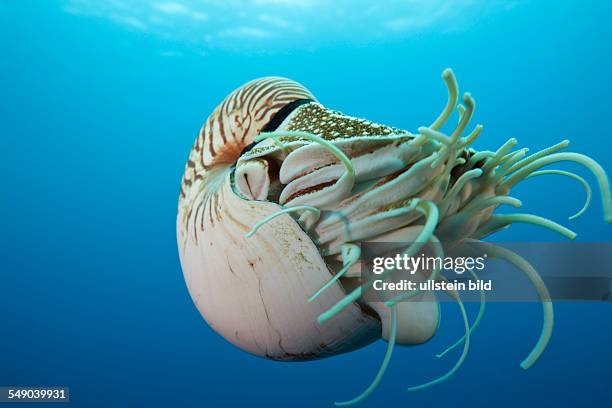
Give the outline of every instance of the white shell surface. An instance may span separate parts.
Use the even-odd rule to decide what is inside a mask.
[[[182,230],[178,224],[181,263],[189,291],[199,311],[213,329],[235,345],[253,354],[279,360],[302,360],[322,357],[352,350],[380,338],[381,326],[377,319],[363,312],[357,304],[353,304],[333,319],[321,325],[317,323],[317,317],[346,295],[336,284],[310,304],[306,300],[332,277],[311,239],[289,215],[282,215],[262,227],[250,238],[245,237],[254,223],[279,210],[280,206],[271,202],[243,200],[233,191],[229,171],[219,190],[211,196],[201,213],[203,217],[196,224],[198,240],[181,236]]]

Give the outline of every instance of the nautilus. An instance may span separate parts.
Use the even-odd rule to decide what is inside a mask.
[[[395,345],[416,345],[429,341],[439,328],[440,302],[435,292],[406,293],[402,301],[368,302],[360,294],[371,282],[362,282],[360,271],[360,245],[364,242],[408,242],[406,253],[416,253],[422,245],[434,242],[476,242],[518,221],[548,228],[572,240],[576,233],[546,218],[521,212],[496,214],[498,206],[521,207],[521,201],[509,195],[515,184],[540,175],[556,175],[574,178],[587,189],[587,203],[574,217],[586,211],[591,193],[588,183],[575,173],[547,167],[564,161],[577,162],[593,173],[601,193],[605,220],[612,223],[612,202],[607,174],[596,161],[584,155],[565,151],[567,140],[530,155],[513,137],[495,151],[475,151],[470,145],[482,134],[482,125],[468,128],[476,103],[468,92],[460,97],[454,74],[449,68],[441,73],[449,94],[446,104],[432,123],[413,132],[349,116],[323,106],[305,86],[286,78],[268,77],[251,81],[229,94],[207,118],[190,152],[181,185],[177,221],[177,238],[182,269],[189,292],[202,317],[218,333],[241,350],[274,360],[299,361],[323,358],[350,352],[380,339],[389,343],[380,369],[365,392],[339,406],[360,402],[373,391],[381,379]],[[544,322],[538,341],[521,366],[528,369],[544,351],[553,328],[553,306],[547,290],[538,273],[518,253],[487,243],[487,254],[510,262],[530,279],[542,300]],[[469,323],[459,294],[451,293],[463,316],[465,334],[447,350],[463,346],[459,360],[446,375],[409,390],[425,388],[449,378],[466,358],[471,336],[482,316],[482,307],[475,322]],[[442,279],[437,275],[422,272],[422,279]]]

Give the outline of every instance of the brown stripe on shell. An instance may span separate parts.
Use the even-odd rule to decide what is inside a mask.
[[[297,83],[284,78],[269,77],[256,80],[248,83],[230,94],[213,112],[204,126],[204,131],[200,136],[208,139],[209,150],[204,152],[203,159],[203,164],[207,166],[214,165],[219,155],[223,156],[222,162],[227,163],[228,156],[221,151],[228,149],[233,152],[240,151],[250,143],[257,133],[267,123],[260,123],[271,117],[287,103],[299,99],[314,99],[313,95],[301,85]],[[233,141],[227,137],[230,133],[237,136]],[[282,101],[277,100],[282,93]],[[238,146],[228,146],[232,144],[238,144]],[[243,125],[250,124],[247,128]]]
[[[286,105],[296,100],[305,99],[316,100],[312,94],[299,83],[280,77],[264,77],[250,82],[233,91],[217,106],[204,123],[192,148],[183,177],[179,202],[179,211],[190,216],[184,217],[184,229],[192,222],[196,225],[196,214],[202,215],[202,211],[191,211],[197,200],[210,195],[204,193],[205,188],[195,186],[200,183],[206,183],[206,173],[212,171],[218,166],[230,166],[234,164],[245,147],[252,143],[255,137],[277,112]],[[190,194],[192,188],[198,194]],[[190,220],[192,213],[195,219]]]

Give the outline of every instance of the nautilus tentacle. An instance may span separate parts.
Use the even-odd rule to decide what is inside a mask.
[[[351,405],[364,399],[376,388],[391,358],[394,345],[412,345],[428,341],[438,330],[440,310],[436,293],[429,291],[405,292],[386,302],[367,301],[362,295],[374,282],[360,279],[362,242],[399,242],[403,253],[411,257],[430,245],[438,255],[457,243],[480,244],[480,239],[518,222],[546,228],[573,240],[575,232],[545,217],[520,212],[497,214],[499,206],[522,207],[522,201],[509,195],[515,184],[539,175],[560,175],[578,180],[588,194],[585,205],[572,219],[586,212],[592,191],[585,179],[573,173],[544,167],[566,161],[578,163],[592,172],[599,186],[605,219],[612,223],[612,199],[607,174],[593,159],[577,153],[563,152],[569,142],[565,140],[528,156],[528,148],[516,148],[519,140],[511,138],[495,150],[476,151],[470,146],[482,135],[483,127],[469,125],[477,104],[469,92],[460,96],[454,74],[449,68],[441,74],[448,91],[447,103],[431,125],[418,127],[415,133],[353,117],[326,108],[303,86],[288,79],[272,77],[253,81],[237,89],[221,102],[205,122],[189,156],[180,192],[177,231],[181,262],[188,289],[198,309],[213,329],[244,351],[278,360],[309,360],[351,351],[381,338],[390,341],[381,368],[369,387],[357,398],[337,405]],[[544,351],[553,327],[553,309],[547,289],[536,271],[523,259],[508,250],[487,244],[490,255],[510,262],[526,274],[540,294],[545,322],[538,343],[520,366],[529,368]],[[458,293],[449,293],[459,305],[464,321],[465,335],[438,356],[464,345],[458,363],[443,377],[410,390],[422,389],[448,379],[466,359],[471,334],[484,316],[484,292],[479,312],[471,327]],[[417,271],[417,280],[446,280],[438,269]],[[385,270],[378,278],[393,279],[394,270]],[[456,108],[458,120],[449,120]]]
[[[466,340],[467,336],[472,334],[478,327],[484,315],[486,304],[486,295],[484,289],[480,289],[480,305],[477,316],[471,325],[468,331],[458,340],[442,352],[435,355],[437,358],[441,358],[454,349],[460,345]],[[475,281],[479,279],[477,274],[472,270],[469,271]]]
[[[350,400],[341,402],[335,402],[335,406],[350,406],[359,403],[368,397],[378,386],[387,368],[392,356],[396,340],[397,330],[397,306],[391,306],[389,316],[389,334],[387,347],[383,361],[373,381],[360,395]]]

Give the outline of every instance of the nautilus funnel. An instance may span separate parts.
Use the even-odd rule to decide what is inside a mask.
[[[478,242],[488,235],[521,221],[554,230],[572,240],[574,232],[544,217],[521,213],[498,215],[494,211],[501,205],[520,207],[522,202],[509,195],[514,185],[534,175],[555,174],[584,180],[571,172],[539,169],[565,160],[580,163],[595,175],[600,189],[606,221],[612,221],[612,203],[607,175],[594,160],[576,153],[564,152],[566,141],[527,156],[527,149],[515,149],[518,140],[510,139],[496,150],[477,152],[470,146],[482,131],[482,126],[469,127],[475,104],[469,92],[462,95],[460,105],[458,87],[450,68],[442,74],[449,96],[439,115],[428,125],[419,127],[414,132],[357,118],[329,109],[301,84],[285,78],[271,77],[248,82],[228,95],[207,118],[190,152],[181,186],[177,220],[177,237],[181,264],[190,295],[203,317],[216,332],[244,351],[270,359],[295,361],[322,358],[355,350],[381,338],[389,342],[382,367],[371,386],[348,405],[362,400],[375,388],[391,356],[394,345],[418,345],[434,336],[439,326],[440,309],[435,292],[406,293],[396,300],[381,302],[366,301],[361,295],[371,284],[360,277],[360,251],[362,242],[406,242],[405,254],[415,254],[425,245],[435,245],[443,252],[441,243]],[[533,282],[543,302],[544,324],[538,343],[523,363],[524,369],[532,365],[545,348],[552,331],[552,305],[545,286],[533,268],[519,256],[491,245],[489,254],[512,263]],[[465,359],[474,325],[470,327],[459,295],[449,290],[462,312],[466,333],[454,346],[464,347],[459,361],[448,374],[419,388],[432,385],[450,377]],[[443,279],[438,271],[420,271],[416,275],[423,280]],[[458,120],[448,120],[456,111]]]

